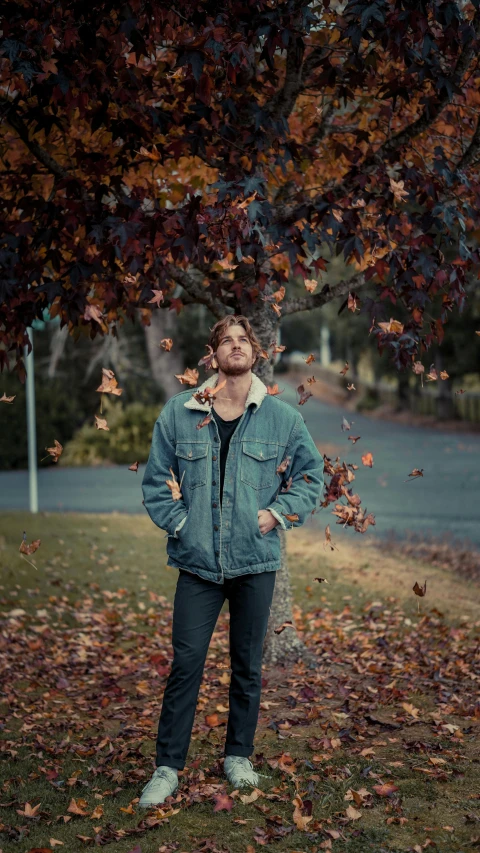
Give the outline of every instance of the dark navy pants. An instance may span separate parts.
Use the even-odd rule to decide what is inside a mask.
[[[173,659],[164,694],[156,745],[156,766],[164,765],[183,770],[186,761],[196,709],[197,700],[209,644],[225,599],[229,599],[231,678],[229,693],[229,710],[224,755],[250,756],[254,750],[253,741],[258,719],[261,691],[261,675],[263,647],[267,629],[276,576],[276,571],[242,575],[219,584],[206,580],[180,569],[174,600],[172,637]]]

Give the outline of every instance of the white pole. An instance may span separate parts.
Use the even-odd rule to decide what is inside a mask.
[[[29,355],[26,345],[24,348],[24,358],[27,376],[26,377],[26,395],[27,417],[28,453],[29,475],[29,507],[31,513],[38,513],[38,507],[37,457],[36,438],[35,384],[34,377],[34,367],[33,334],[32,329],[28,327],[27,332],[32,345],[32,349]]]

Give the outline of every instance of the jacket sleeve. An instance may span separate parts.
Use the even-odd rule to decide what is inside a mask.
[[[316,506],[317,499],[322,497],[322,493],[324,482],[324,462],[323,457],[318,451],[301,415],[298,412],[296,424],[293,428],[285,454],[291,457],[291,461],[284,474],[285,482],[292,476],[292,482],[288,491],[278,494],[276,499],[267,509],[271,511],[283,529],[302,526],[308,516]],[[298,514],[299,520],[295,522],[287,521],[285,514]],[[308,475],[309,483],[304,479],[303,474]]]
[[[177,501],[173,500],[171,491],[167,485],[166,480],[172,478],[169,468],[172,468],[178,481],[179,475],[174,443],[169,433],[166,420],[162,412],[158,418],[154,427],[150,451],[142,482],[142,489],[145,507],[152,521],[160,528],[167,531],[167,535],[178,538],[177,531],[184,525],[188,512],[183,497]]]

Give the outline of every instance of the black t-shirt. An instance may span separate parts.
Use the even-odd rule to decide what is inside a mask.
[[[242,416],[241,415],[233,420],[227,421],[221,418],[212,405],[211,413],[215,420],[219,431],[221,445],[220,450],[220,486],[221,504],[223,500],[223,488],[226,462],[230,440]]]

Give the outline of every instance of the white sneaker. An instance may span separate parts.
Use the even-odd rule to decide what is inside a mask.
[[[148,808],[153,806],[162,804],[168,796],[175,794],[178,787],[178,769],[162,765],[156,768],[150,781],[146,784],[142,790],[142,794],[138,804],[139,807]]]

